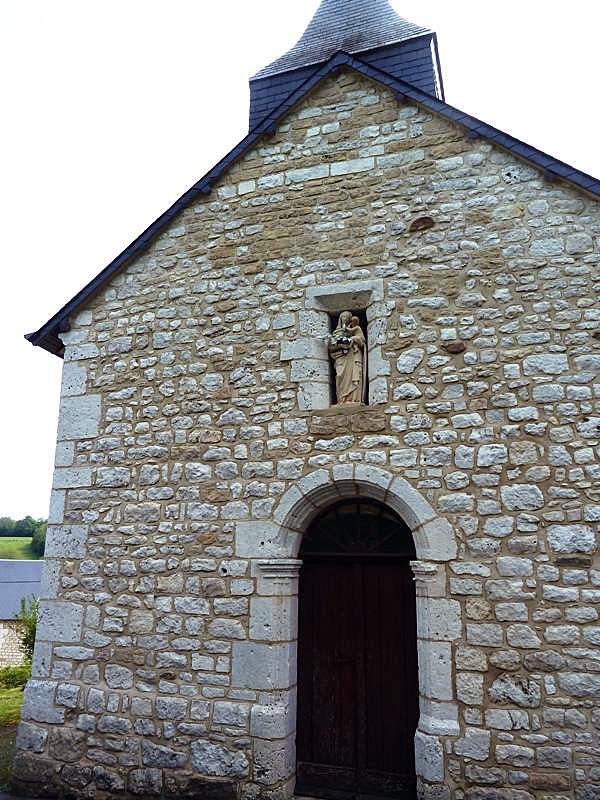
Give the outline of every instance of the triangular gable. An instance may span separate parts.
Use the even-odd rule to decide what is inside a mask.
[[[25,336],[34,346],[39,346],[61,357],[63,346],[57,334],[69,330],[69,316],[75,312],[125,265],[145,251],[158,234],[182,211],[200,195],[210,193],[212,186],[226,170],[264,135],[273,133],[280,119],[284,116],[324,79],[342,69],[349,68],[385,86],[395,92],[399,99],[409,99],[450,121],[465,127],[472,137],[485,139],[508,151],[516,157],[529,162],[542,171],[547,180],[561,179],[600,198],[600,181],[549,155],[414,87],[343,52],[338,52],[263,120],[223,158],[157,219],[119,255],[36,332]]]

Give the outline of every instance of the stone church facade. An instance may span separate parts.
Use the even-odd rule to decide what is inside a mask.
[[[65,359],[38,641],[19,734],[14,788],[28,795],[77,797],[160,796],[288,800],[296,790],[297,682],[307,650],[298,645],[298,618],[302,619],[303,538],[316,519],[359,499],[387,511],[411,532],[413,592],[402,613],[416,616],[416,633],[398,633],[418,661],[418,718],[415,722],[412,776],[383,794],[441,800],[529,800],[600,797],[600,563],[598,559],[600,407],[600,212],[598,183],[528,147],[527,156],[441,99],[346,52],[329,57],[289,99],[225,166],[213,173],[118,264],[31,338]],[[357,315],[366,338],[367,403],[337,405],[328,338],[343,310]],[[391,698],[399,688],[392,675],[379,689]],[[335,620],[335,594],[318,612]],[[384,7],[379,3],[349,3],[366,13]],[[342,786],[350,797],[370,792]]]

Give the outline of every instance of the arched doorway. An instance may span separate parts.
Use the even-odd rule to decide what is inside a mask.
[[[298,665],[297,778],[296,793],[322,798],[375,797],[416,798],[414,738],[419,716],[415,589],[409,562],[416,557],[411,531],[395,512],[377,501],[364,499],[343,499],[314,519],[302,540],[299,600]]]

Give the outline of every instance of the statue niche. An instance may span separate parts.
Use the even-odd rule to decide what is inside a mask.
[[[358,318],[349,311],[345,311],[340,314],[337,326],[329,338],[328,347],[329,353],[334,363],[337,405],[356,404],[366,404],[367,379],[367,364],[366,360],[367,356],[366,340]]]

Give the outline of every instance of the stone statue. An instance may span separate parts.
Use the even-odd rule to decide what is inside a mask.
[[[340,314],[337,327],[330,336],[328,348],[335,365],[337,404],[366,403],[366,340],[357,317],[347,310]]]

